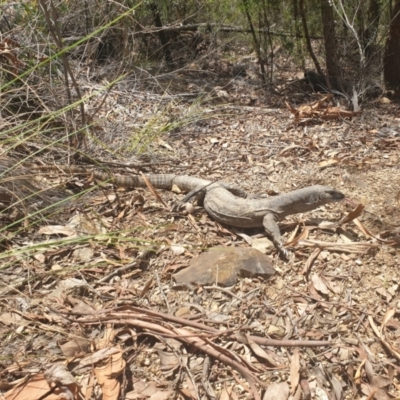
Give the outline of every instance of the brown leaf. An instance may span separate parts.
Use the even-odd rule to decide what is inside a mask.
[[[272,357],[267,354],[260,346],[251,339],[250,335],[245,335],[247,342],[250,347],[257,356],[258,357],[264,360],[268,363],[274,367],[278,367],[279,366]]]
[[[141,292],[139,296],[141,298],[143,298],[145,294],[149,291],[153,284],[153,277],[151,277],[147,282]]]
[[[308,239],[309,235],[309,227],[304,227],[304,228],[300,234],[296,237],[292,239],[293,238],[289,238],[285,245],[297,245],[300,240],[304,240]]]
[[[364,358],[359,365],[357,369],[354,377],[354,381],[356,384],[360,384],[361,382],[362,369],[367,359],[365,358]]]
[[[365,237],[369,238],[374,237],[374,235],[356,218],[353,222],[360,230],[365,236]]]
[[[50,225],[39,228],[38,232],[39,234],[50,235],[62,235],[67,236],[67,237],[76,235],[76,231],[66,226],[57,225],[51,226]]]
[[[370,381],[373,377],[375,373],[375,372],[371,363],[368,359],[367,359],[364,365],[364,369],[367,376]]]
[[[221,393],[219,400],[238,400],[238,398],[234,390],[233,391],[233,387],[229,386],[231,387],[224,387]]]
[[[148,382],[134,378],[134,391],[130,392],[126,394],[126,399],[138,399],[144,397],[150,397],[160,391],[157,387],[156,383],[152,381]]]
[[[333,293],[338,294],[342,293],[342,291],[341,287],[336,284],[332,279],[329,279],[325,276],[321,278],[325,284],[328,289]]]
[[[314,286],[318,291],[326,295],[329,294],[329,291],[327,287],[320,276],[316,274],[313,274],[311,279]]]
[[[376,291],[384,300],[385,298],[387,302],[390,302],[392,298],[391,294],[384,288],[382,287],[380,287],[376,289]]]
[[[336,398],[336,400],[341,400],[343,397],[342,392],[343,394],[343,389],[342,385],[340,381],[336,376],[332,375],[331,379],[330,379],[333,390],[333,392]]]
[[[314,250],[307,260],[302,271],[303,276],[308,274],[310,269],[314,262],[318,257],[321,252],[321,249],[317,248],[318,249],[314,249]]]
[[[116,331],[114,329],[111,325],[107,325],[106,329],[104,331],[103,336],[99,339],[98,339],[96,343],[96,347],[99,349],[109,349],[113,342],[116,335]],[[113,355],[119,352],[117,351],[118,352],[113,352],[112,355]]]
[[[270,384],[267,388],[265,394],[264,392],[263,400],[287,400],[290,394],[289,389],[287,382],[283,382],[275,383],[275,382]]]
[[[392,398],[384,391],[385,390],[379,389],[371,385],[366,383],[362,383],[361,385],[361,389],[362,393],[366,395],[366,400],[388,400]]]
[[[358,204],[356,208],[351,211],[340,220],[337,224],[339,226],[348,223],[352,221],[360,216],[365,207],[363,204]]]
[[[92,369],[88,380],[86,385],[85,396],[85,400],[89,400],[93,397],[92,396],[94,390],[95,382],[95,375],[93,369]]]
[[[16,326],[17,325],[21,326],[27,324],[29,324],[29,321],[24,321],[22,317],[19,314],[11,312],[9,313],[4,313],[0,315],[0,319],[2,323],[2,324],[11,326],[14,325]]]
[[[316,397],[321,400],[329,400],[328,394],[327,394],[326,390],[317,385],[315,391]]]
[[[309,246],[316,248],[323,248],[331,251],[335,251],[347,253],[356,254],[372,252],[377,250],[379,246],[377,244],[360,242],[342,243],[327,242],[312,240],[300,240],[299,245]]]
[[[318,163],[318,164],[320,168],[324,168],[338,164],[340,161],[340,159],[335,157],[327,160],[323,160]]]
[[[301,379],[300,384],[301,390],[302,388],[303,395],[303,399],[306,400],[311,400],[311,392],[309,383],[307,379]]]
[[[385,314],[383,319],[381,327],[381,331],[393,317],[395,315],[396,311],[395,309],[388,309]]]
[[[121,351],[110,356],[105,366],[98,366],[94,369],[98,383],[101,387],[103,395],[103,400],[117,400],[120,395],[120,389],[121,383],[119,377],[125,368],[126,364]]]
[[[375,374],[372,378],[370,384],[379,389],[386,387],[392,384],[392,380],[388,378]]]
[[[37,374],[37,375],[30,377],[30,379],[22,384],[15,387],[5,394],[5,400],[37,400],[41,399],[45,397],[48,400],[58,400],[58,395],[54,393],[47,396],[50,392],[50,388],[43,374]]]
[[[309,294],[316,299],[317,299],[321,301],[323,300],[322,296],[319,293],[314,286],[312,282],[310,282],[309,285]]]
[[[86,339],[82,338],[75,338],[63,344],[59,344],[59,346],[61,350],[65,357],[70,358],[71,358],[77,355],[82,355],[87,353],[89,349],[90,343],[90,341]]]
[[[168,390],[164,391],[158,390],[156,394],[155,392],[151,397],[150,395],[149,400],[168,400],[174,397],[174,395],[173,397],[174,391],[172,390]]]
[[[375,323],[372,316],[368,316],[368,320],[373,330],[378,337],[378,338],[382,339],[382,333],[381,331]]]
[[[175,351],[173,351],[163,350],[158,347],[165,347],[162,345],[160,345],[156,347],[157,352],[160,359],[160,368],[165,377],[171,377],[176,369],[180,367],[181,363],[177,356]]]
[[[82,367],[94,365],[100,361],[102,362],[106,359],[107,359],[114,354],[118,354],[120,351],[119,349],[111,347],[112,348],[108,348],[102,349],[83,359],[81,359],[79,365]]]

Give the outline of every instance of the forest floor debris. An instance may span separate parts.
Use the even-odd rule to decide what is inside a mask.
[[[85,200],[92,210],[76,203],[41,226],[31,226],[28,236],[14,229],[3,233],[1,291],[1,387],[7,399],[37,398],[77,398],[81,392],[89,399],[107,393],[108,398],[148,399],[265,398],[279,392],[283,399],[312,395],[334,399],[386,399],[399,397],[399,295],[397,238],[400,213],[398,202],[400,187],[398,139],[378,134],[382,126],[399,126],[398,109],[390,103],[366,105],[363,113],[350,121],[338,118],[303,127],[291,125],[283,96],[265,92],[240,77],[226,89],[230,104],[171,102],[170,115],[159,116],[164,120],[200,107],[200,117],[155,140],[151,146],[154,165],[152,172],[180,173],[235,183],[249,192],[271,195],[318,183],[341,189],[354,204],[329,205],[304,216],[292,216],[282,225],[287,243],[291,241],[295,257],[288,264],[279,258],[272,246],[264,249],[273,259],[277,273],[266,281],[260,277],[244,277],[231,287],[201,286],[185,291],[175,291],[171,276],[188,265],[191,258],[214,246],[247,247],[263,230],[233,230],[211,220],[201,208],[191,216],[169,211],[146,188],[130,191],[103,185]],[[135,162],[126,145],[131,128],[152,119],[162,96],[131,90],[128,78],[114,87],[105,103],[104,143],[119,149],[126,147],[126,162]],[[171,205],[182,195],[158,191],[166,205]],[[73,183],[83,188],[94,184],[88,178],[74,177]],[[38,390],[49,383],[55,389],[46,397]],[[353,216],[342,226],[325,225],[340,221],[344,214]],[[181,79],[179,87],[190,93],[189,80]],[[56,173],[47,180],[63,180],[63,174]],[[354,211],[361,202],[365,207],[362,213]]]

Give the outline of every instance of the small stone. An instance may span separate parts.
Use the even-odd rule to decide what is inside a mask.
[[[186,204],[185,202],[185,209],[188,214],[193,214],[194,212],[194,207],[192,203],[187,202]]]
[[[73,255],[74,259],[75,259],[82,262],[88,262],[93,258],[94,252],[92,248],[88,247],[83,247],[85,248],[79,248],[75,250],[74,249]]]
[[[178,256],[179,255],[183,254],[185,251],[185,247],[177,245],[171,245],[170,248],[173,253]]]
[[[176,317],[180,317],[184,315],[190,315],[190,308],[188,307],[183,307],[179,309],[175,312],[175,315]]]
[[[285,335],[285,331],[283,327],[281,327],[270,324],[268,327],[267,334],[268,335],[272,337],[279,338],[279,339],[284,337]]]

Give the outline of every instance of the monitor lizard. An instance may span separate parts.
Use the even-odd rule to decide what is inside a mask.
[[[182,191],[188,193],[178,204],[182,205],[194,197],[204,206],[207,213],[218,222],[238,228],[249,228],[264,227],[267,236],[282,255],[287,258],[289,253],[282,244],[278,221],[289,215],[310,211],[329,203],[338,202],[344,199],[344,194],[328,186],[316,185],[307,187],[276,196],[265,198],[253,198],[240,188],[223,182],[215,182],[190,176],[169,174],[151,174],[145,176],[155,188],[171,190],[176,186]],[[70,167],[60,166],[40,166],[36,169],[58,169],[75,174],[89,174],[100,180],[109,182],[118,186],[130,188],[147,186],[145,181],[140,175],[120,176],[104,171],[96,170],[92,171],[85,168],[74,166]]]

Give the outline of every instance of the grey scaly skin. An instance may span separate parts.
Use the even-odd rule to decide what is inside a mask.
[[[190,198],[204,196],[205,192],[217,185],[226,189],[233,194],[240,197],[246,198],[248,194],[240,188],[224,182],[215,183],[211,181],[186,175],[162,174],[150,174],[145,175],[147,179],[155,188],[160,189],[171,190],[175,186],[179,188],[182,192],[186,193],[190,192]],[[119,176],[105,170],[91,170],[88,168],[79,166],[53,165],[45,165],[35,166],[29,165],[32,170],[44,171],[48,170],[53,171],[57,170],[72,174],[76,174],[91,175],[97,179],[103,181],[122,187],[128,188],[143,187],[147,187],[145,180],[139,175]]]
[[[244,199],[238,197],[221,187],[210,188],[205,195],[203,203],[205,209],[210,216],[218,222],[240,228],[245,228],[264,227],[267,236],[273,243],[278,251],[287,259],[289,253],[282,244],[278,221],[290,215],[307,212],[329,203],[338,202],[344,199],[344,194],[332,188],[326,186],[316,185],[307,187],[273,197],[254,199],[248,198]]]
[[[266,234],[272,241],[279,252],[286,258],[289,254],[282,244],[280,231],[278,225],[279,221],[289,215],[307,212],[329,203],[338,202],[344,199],[344,194],[330,187],[320,185],[310,186],[277,196],[266,198],[252,198],[239,188],[223,182],[215,182],[185,175],[160,174],[156,175],[146,175],[147,180],[156,188],[170,190],[175,186],[185,193],[190,192],[179,202],[180,206],[194,197],[202,203],[207,213],[218,222],[238,228],[249,228],[264,227]],[[147,187],[146,183],[140,175],[117,176],[105,171],[91,171],[82,167],[48,166],[41,166],[36,169],[58,169],[77,174],[89,174],[100,180],[107,181],[116,185],[128,188],[141,187]]]

